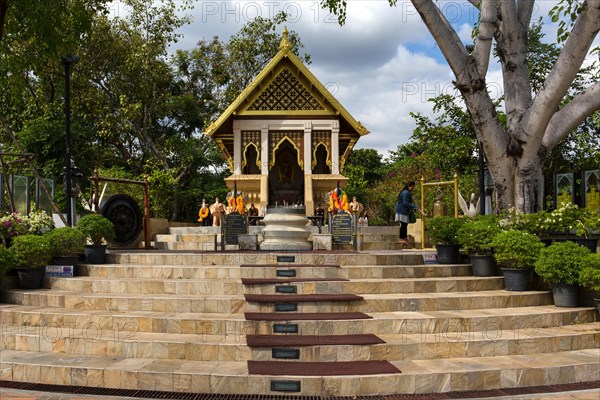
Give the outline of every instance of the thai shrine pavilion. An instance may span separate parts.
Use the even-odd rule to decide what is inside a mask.
[[[286,28],[280,43],[280,50],[275,56],[218,119],[211,124],[205,133],[217,143],[229,165],[232,175],[226,178],[226,184],[232,191],[236,183],[238,192],[243,191],[249,201],[260,207],[300,204],[306,206],[306,215],[312,215],[316,204],[325,202],[325,196],[339,184],[342,188],[348,179],[342,175],[344,163],[358,139],[369,132],[361,123],[355,120],[291,50]]]

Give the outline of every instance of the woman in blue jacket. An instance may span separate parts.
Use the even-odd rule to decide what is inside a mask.
[[[409,181],[403,188],[398,195],[397,201],[395,207],[395,221],[400,223],[399,242],[402,244],[410,244],[407,238],[407,233],[408,225],[410,222],[410,213],[420,209],[412,200],[412,192],[415,187],[415,181]]]

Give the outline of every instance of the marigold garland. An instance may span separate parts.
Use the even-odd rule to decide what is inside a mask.
[[[204,206],[200,208],[199,212],[198,216],[199,214],[198,222],[202,222],[205,218],[207,218],[209,214],[209,208]]]

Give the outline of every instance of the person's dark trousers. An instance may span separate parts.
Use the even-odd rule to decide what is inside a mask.
[[[402,239],[407,239],[407,237],[408,223],[400,222],[400,227],[399,238]]]

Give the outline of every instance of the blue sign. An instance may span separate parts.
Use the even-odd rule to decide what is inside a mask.
[[[45,277],[74,277],[73,265],[47,265],[45,268]]]

